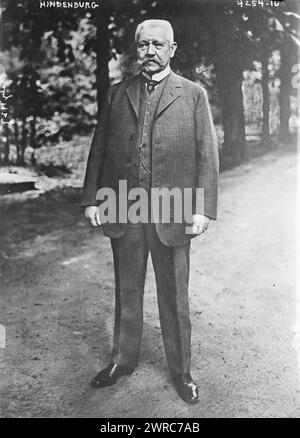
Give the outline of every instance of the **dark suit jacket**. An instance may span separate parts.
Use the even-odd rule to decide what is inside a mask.
[[[152,133],[152,187],[161,188],[204,188],[204,212],[199,212],[215,220],[217,216],[218,174],[219,168],[217,138],[210,110],[206,91],[199,85],[171,72],[158,105]],[[117,193],[119,180],[130,180],[134,169],[135,145],[140,89],[140,77],[138,75],[130,79],[115,85],[110,88],[97,125],[92,142],[88,160],[81,205],[97,205],[96,196],[97,190],[101,187],[113,188]],[[169,246],[179,246],[185,244],[191,236],[187,236],[185,232],[186,223],[156,223],[158,236],[163,243]],[[127,224],[117,224],[107,223],[102,225],[104,234],[113,238],[117,238],[124,234]]]

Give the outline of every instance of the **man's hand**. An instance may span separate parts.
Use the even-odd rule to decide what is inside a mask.
[[[192,233],[195,234],[199,234],[199,235],[206,231],[206,230],[208,227],[210,219],[206,216],[198,214],[194,214],[193,217],[193,222]]]
[[[85,209],[85,216],[90,222],[93,227],[97,227],[101,226],[101,222],[100,217],[99,210],[97,206],[87,206]]]

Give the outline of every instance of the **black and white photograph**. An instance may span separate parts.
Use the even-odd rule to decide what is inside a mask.
[[[300,2],[296,0],[98,0],[90,1],[0,0],[0,418],[67,418],[98,419],[98,431],[134,435],[138,432],[201,432],[201,419],[274,418],[300,418],[300,344],[299,231],[300,37]],[[146,420],[138,429],[134,419]]]

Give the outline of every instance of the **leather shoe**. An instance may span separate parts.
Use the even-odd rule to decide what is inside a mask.
[[[106,368],[102,370],[91,380],[90,385],[94,388],[101,388],[114,385],[120,377],[126,375],[131,375],[135,369],[124,366],[119,365],[111,362]]]
[[[174,383],[179,396],[186,402],[189,403],[197,403],[198,401],[198,388],[196,384],[189,373],[184,373],[186,374],[177,374],[173,376]]]

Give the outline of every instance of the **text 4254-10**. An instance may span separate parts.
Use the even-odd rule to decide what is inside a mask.
[[[254,7],[259,6],[263,7],[268,6],[277,7],[280,5],[280,1],[268,0],[237,0],[237,5],[241,7]]]

